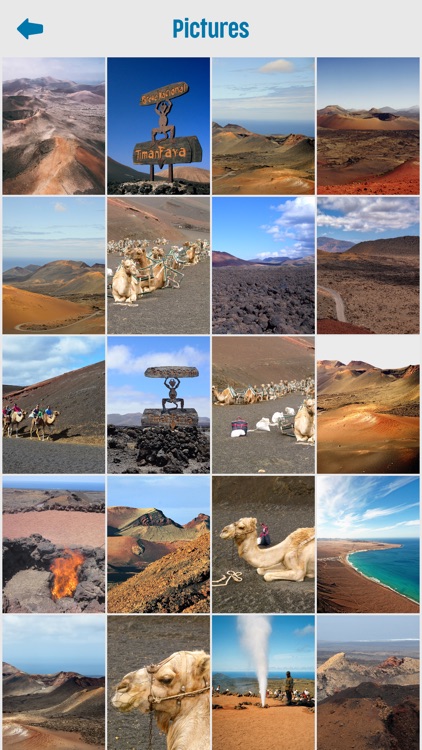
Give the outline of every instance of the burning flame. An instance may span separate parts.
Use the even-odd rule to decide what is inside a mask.
[[[51,564],[50,569],[54,576],[54,580],[51,592],[52,598],[56,601],[64,597],[68,596],[72,597],[78,584],[78,568],[84,561],[83,555],[79,552],[66,549],[64,552],[65,557],[57,558]]]

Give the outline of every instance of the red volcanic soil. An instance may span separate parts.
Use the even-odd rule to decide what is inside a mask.
[[[121,566],[134,565],[140,568],[144,567],[150,563],[155,561],[168,554],[176,548],[176,545],[169,543],[165,544],[156,542],[152,543],[145,540],[139,540],[144,550],[143,554],[138,546],[137,540],[130,536],[128,537],[108,537],[107,544],[107,559],[109,564],[116,566]]]
[[[33,534],[40,534],[57,546],[66,544],[99,547],[105,544],[105,519],[102,513],[88,513],[73,511],[66,512],[53,510],[40,512],[35,511],[22,513],[3,514],[3,537],[13,539],[27,537]]]
[[[320,334],[374,334],[374,331],[367,328],[358,326],[349,323],[327,318],[317,320],[317,332]]]
[[[392,171],[380,176],[368,177],[367,179],[346,184],[322,186],[318,185],[318,194],[326,194],[330,195],[335,194],[387,194],[413,195],[419,193],[419,163],[412,160],[410,160],[392,170]]]

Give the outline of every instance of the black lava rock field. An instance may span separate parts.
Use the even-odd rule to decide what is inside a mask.
[[[114,425],[108,425],[108,473],[162,474],[189,473],[199,474],[210,473],[210,448],[209,433],[195,426],[172,430],[167,428],[118,427]]]
[[[314,334],[315,296],[314,266],[310,264],[296,266],[261,267],[257,266],[225,267],[213,267],[212,281],[213,295],[213,334]]]

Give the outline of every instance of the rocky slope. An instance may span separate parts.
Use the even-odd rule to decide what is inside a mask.
[[[177,550],[152,563],[142,572],[133,576],[127,581],[114,587],[108,594],[108,612],[133,613],[168,612],[172,613],[189,612],[209,612],[209,576],[210,568],[209,535],[204,533],[196,540],[180,544]]]
[[[407,657],[403,658],[392,657],[375,666],[363,665],[348,659],[344,652],[340,652],[331,657],[318,668],[317,677],[318,699],[322,700],[348,688],[356,687],[362,683],[372,682],[384,685],[419,685],[419,660]]]

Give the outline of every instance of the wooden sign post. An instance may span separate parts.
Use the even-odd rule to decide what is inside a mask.
[[[189,86],[185,81],[161,87],[142,95],[140,101],[140,106],[148,106],[155,105],[155,111],[158,116],[158,127],[152,128],[150,141],[142,142],[135,145],[133,153],[133,164],[148,164],[150,168],[150,179],[154,182],[154,165],[158,164],[162,170],[164,164],[168,164],[169,181],[173,183],[173,165],[179,163],[189,163],[202,161],[202,149],[196,136],[176,137],[176,126],[168,122],[168,116],[172,107],[172,100],[189,92]],[[164,136],[157,140],[158,135]]]

